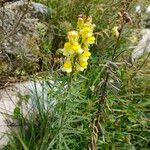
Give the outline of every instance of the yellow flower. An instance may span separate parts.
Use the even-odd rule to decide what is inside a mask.
[[[87,38],[92,36],[93,35],[92,31],[93,32],[91,28],[87,27],[84,27],[81,31],[80,29],[80,33],[82,37],[83,38]]]
[[[73,30],[73,31],[68,32],[67,38],[68,36],[69,41],[77,42],[79,37],[78,32]]]
[[[94,44],[95,42],[95,37],[93,36],[89,36],[91,37],[86,38],[84,42],[84,44]]]
[[[81,60],[81,62],[79,59],[79,65],[84,68],[87,68],[88,62],[86,61]]]
[[[89,58],[91,54],[89,51],[85,51],[79,56],[79,60],[82,61],[87,61]]]
[[[63,53],[64,57],[65,56],[73,55],[74,53],[73,49],[72,48],[72,44],[70,42],[66,42],[64,46]]]
[[[91,53],[89,51],[85,50],[81,55],[82,56],[87,57],[91,56]]]
[[[63,66],[62,71],[69,73],[72,72],[72,65],[70,60],[68,60],[70,59],[66,60]]]
[[[83,51],[83,50],[78,42],[72,42],[74,43],[68,42],[66,42],[64,46],[64,49],[61,51],[63,51],[63,55],[65,56],[69,56],[73,55],[77,53],[77,54],[81,54]]]
[[[81,54],[83,51],[83,49],[82,49],[80,44],[78,42],[74,42],[72,45],[72,50],[76,53]]]
[[[84,26],[84,28],[90,28],[90,29],[92,33],[95,27],[95,24],[87,23],[85,23]]]

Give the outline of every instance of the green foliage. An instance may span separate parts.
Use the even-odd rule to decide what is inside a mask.
[[[83,150],[87,149],[91,138],[92,126],[92,122],[98,111],[100,111],[102,115],[99,123],[99,131],[97,143],[97,150],[124,150],[129,149],[133,150],[138,149],[148,150],[150,145],[149,116],[149,79],[149,65],[148,60],[149,54],[132,64],[128,61],[131,51],[129,48],[130,42],[129,38],[137,22],[133,9],[136,3],[131,0],[120,1],[102,0],[95,0],[91,1],[87,0],[65,0],[59,1],[53,0],[47,1],[40,1],[50,7],[51,13],[47,14],[46,19],[48,26],[47,34],[42,34],[41,48],[43,58],[46,68],[51,67],[50,72],[54,82],[53,84],[44,76],[42,80],[42,96],[38,96],[38,90],[35,86],[32,97],[24,97],[20,95],[21,103],[23,103],[23,99],[31,101],[32,105],[31,109],[27,109],[28,114],[24,115],[23,108],[21,104],[16,107],[14,111],[13,120],[17,125],[17,129],[10,128],[10,140],[8,144],[4,149],[9,150],[23,149],[28,150]],[[96,25],[95,35],[98,42],[91,48],[92,56],[89,62],[89,66],[87,70],[80,74],[75,74],[68,76],[64,75],[58,68],[51,63],[49,64],[47,55],[49,55],[60,58],[56,53],[59,48],[62,48],[65,41],[66,32],[74,28],[77,20],[77,16],[81,13],[87,15],[92,15],[93,21]],[[118,13],[124,11],[128,14],[133,17],[134,24],[122,22],[122,18],[118,17]],[[121,35],[117,39],[112,33],[112,28],[115,26],[122,27]],[[49,39],[49,34],[53,34],[53,39]],[[106,90],[104,87],[106,81]],[[106,78],[109,73],[108,79]]]

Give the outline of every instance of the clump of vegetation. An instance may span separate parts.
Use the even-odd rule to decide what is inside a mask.
[[[91,1],[85,0],[82,1],[76,0],[71,1],[67,0],[61,3],[58,1],[42,1],[53,11],[46,16],[48,26],[47,34],[41,40],[42,63],[50,72],[45,76],[51,76],[52,84],[47,77],[43,76],[42,83],[42,93],[39,97],[38,90],[35,83],[35,90],[33,96],[29,97],[25,97],[21,96],[21,103],[15,108],[13,116],[10,120],[16,123],[17,127],[16,129],[10,127],[9,137],[10,139],[7,145],[3,149],[8,150],[17,149],[34,150],[38,149],[43,150],[83,150],[87,149],[92,150],[111,149],[117,150],[132,149],[130,150],[139,149],[148,150],[150,145],[149,120],[149,86],[147,83],[149,79],[148,61],[149,53],[134,62],[129,61],[132,52],[129,46],[131,43],[132,32],[135,27],[135,25],[139,23],[136,19],[133,9],[136,3],[132,0],[119,1],[95,0]],[[91,46],[89,45],[91,56],[88,55],[88,66],[86,70],[82,69],[83,72],[77,72],[72,69],[73,62],[71,61],[68,65],[64,65],[63,71],[70,73],[68,75],[59,68],[64,64],[61,53],[58,54],[59,49],[64,47],[66,34],[71,30],[75,30],[78,14],[84,14],[84,16],[92,16],[94,24],[96,24],[95,30],[91,32],[95,37],[95,44]],[[31,107],[25,116],[22,108],[24,101],[31,101]],[[78,34],[75,32],[71,33],[71,37],[78,39]],[[53,33],[53,38],[49,42],[49,33]],[[68,58],[67,52],[63,50],[63,54]],[[53,59],[53,63],[47,62],[51,58]],[[82,49],[78,45],[77,50]],[[56,60],[58,61],[56,66]]]

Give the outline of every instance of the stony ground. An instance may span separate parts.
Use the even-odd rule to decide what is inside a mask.
[[[143,53],[148,52],[150,52],[150,29],[144,29],[141,31],[142,37],[138,44],[135,48],[132,54],[132,60],[138,59],[142,54],[143,56]]]

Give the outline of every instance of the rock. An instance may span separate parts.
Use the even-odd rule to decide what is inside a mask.
[[[42,4],[38,3],[32,2],[32,5],[36,12],[39,12],[43,14],[48,12],[48,8]]]
[[[150,14],[150,5],[149,5],[146,10],[146,13],[149,14]]]
[[[19,100],[20,100],[24,102],[22,102],[23,110],[24,108],[23,112],[26,117],[26,115],[30,110],[31,112],[34,108],[35,103],[35,99],[40,98],[42,99],[39,100],[43,100],[41,97],[43,96],[43,90],[44,88],[44,108],[45,110],[49,109],[48,106],[54,106],[56,101],[47,96],[49,95],[48,93],[50,88],[54,90],[55,91],[57,91],[56,85],[58,85],[51,80],[50,79],[49,84],[52,86],[47,86],[46,82],[40,81],[28,81],[24,82],[16,83],[9,87],[3,88],[5,89],[0,89],[0,149],[5,145],[6,145],[8,141],[8,137],[4,134],[9,131],[8,130],[9,124],[5,122],[10,118],[7,116],[13,114],[14,109],[18,104]],[[22,96],[30,96],[29,97],[28,101],[24,101],[23,100],[23,98],[18,98]],[[21,96],[19,96],[20,94]]]
[[[138,44],[134,49],[132,53],[132,62],[137,59],[141,56],[146,52],[150,52],[150,29],[143,29],[141,32],[142,37]]]
[[[6,123],[6,120],[9,114],[11,115],[12,114],[16,104],[18,100],[17,93],[23,90],[26,94],[28,92],[27,89],[24,88],[24,86],[18,83],[19,84],[13,85],[15,86],[4,88],[6,89],[1,89],[0,92],[0,113],[1,111],[0,116],[0,149],[5,145],[6,145],[8,141],[8,137],[4,134],[7,133],[8,129],[8,127]]]
[[[37,31],[36,32],[37,23],[41,22],[40,21],[39,18],[40,18],[39,14],[40,12],[43,16],[48,10],[47,7],[41,4],[36,3],[32,3],[28,4],[27,2],[23,1],[20,1],[9,4],[7,4],[4,8],[3,10],[1,7],[0,12],[1,21],[0,19],[0,25],[3,31],[3,36],[5,39],[6,40],[2,39],[1,45],[1,49],[9,53],[13,53],[19,49],[23,49],[28,51],[28,49],[33,49],[30,47],[28,47],[29,43],[29,41],[33,41],[33,37],[36,40],[34,44],[35,46],[36,44],[38,48],[37,42],[39,37]],[[24,39],[28,38],[28,42]]]
[[[39,23],[43,25],[46,29],[46,25],[43,21],[44,15],[48,12],[48,8],[46,6],[39,3],[34,3],[36,2],[29,3],[25,0],[20,0],[20,1],[9,3],[5,3],[4,7],[0,7],[0,55],[2,55],[2,53],[6,53],[12,55],[22,55],[26,57],[26,55],[30,56],[32,60],[36,60],[38,55],[39,55],[40,47],[39,43],[41,36],[40,38],[39,31],[37,31],[37,30]]]

